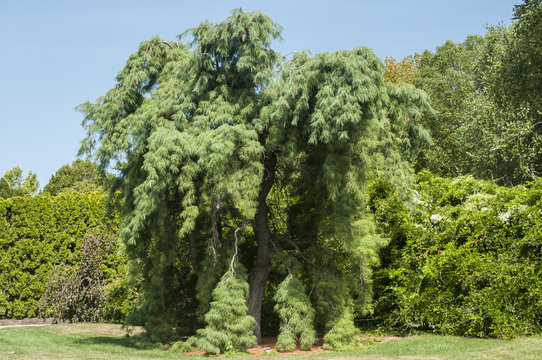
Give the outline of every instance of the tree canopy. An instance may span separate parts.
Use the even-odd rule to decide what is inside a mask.
[[[108,176],[95,164],[88,160],[77,159],[70,164],[67,164],[63,166],[52,176],[48,184],[44,187],[43,192],[46,192],[52,195],[58,195],[59,193],[76,192],[104,191],[105,184]]]
[[[262,304],[267,283],[287,281],[292,291],[306,294],[316,314],[314,322],[304,320],[305,332],[310,334],[313,328],[326,332],[326,344],[334,348],[352,345],[353,313],[370,312],[370,268],[378,262],[378,249],[387,242],[377,234],[367,206],[366,179],[381,176],[408,189],[413,173],[408,161],[430,139],[422,123],[434,115],[424,92],[408,84],[395,84],[384,81],[384,66],[371,50],[364,48],[312,55],[304,51],[286,57],[271,49],[272,42],[281,38],[281,27],[261,13],[236,10],[223,23],[203,23],[181,35],[177,41],[165,41],[157,37],[143,42],[116,77],[116,86],[95,102],[80,105],[88,135],[80,151],[93,155],[103,169],[116,168],[119,177],[113,191],[120,189],[121,224],[120,237],[130,260],[132,274],[141,279],[142,304],[139,312],[150,334],[162,339],[179,320],[175,314],[180,298],[173,285],[183,277],[196,277],[200,312],[209,327],[199,332],[202,342],[207,338],[211,352],[223,352],[226,344],[248,345],[246,326],[261,340]],[[241,320],[234,334],[225,330],[219,344],[212,338],[228,319],[218,309],[245,303],[253,321]],[[278,295],[277,309],[282,319],[288,314],[288,299]],[[192,264],[188,275],[178,266],[188,247]],[[236,299],[226,300],[224,292],[231,288]],[[247,282],[249,291],[241,291]]]
[[[5,198],[16,197],[14,196],[32,195],[36,194],[39,188],[39,183],[37,179],[37,175],[30,171],[26,177],[23,177],[23,170],[18,167],[16,167],[7,171],[0,180],[0,197]]]
[[[427,122],[435,146],[428,150],[420,152],[416,158],[416,170],[427,169],[439,175],[452,176],[471,174],[477,178],[492,180],[502,185],[511,186],[534,180],[542,174],[542,126],[540,89],[542,56],[541,51],[542,32],[541,27],[542,3],[538,0],[526,0],[514,8],[514,22],[509,26],[500,25],[488,27],[485,35],[469,35],[464,42],[456,43],[447,41],[433,52],[427,50],[420,56],[414,55],[399,61],[392,58],[387,59],[386,77],[391,81],[410,83],[427,92],[438,115]]]

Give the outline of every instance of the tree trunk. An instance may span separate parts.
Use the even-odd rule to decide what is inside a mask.
[[[196,276],[199,276],[201,272],[200,269],[198,260],[197,247],[197,242],[195,236],[194,231],[193,231],[188,234],[190,245],[190,254],[191,264],[193,269]]]
[[[249,282],[250,288],[249,298],[247,303],[248,309],[248,314],[252,316],[255,320],[255,326],[254,333],[256,336],[259,344],[261,344],[261,313],[263,296],[269,273],[271,263],[270,244],[272,237],[268,221],[268,207],[266,203],[267,196],[275,180],[275,170],[277,161],[277,157],[274,152],[270,157],[264,157],[264,173],[258,197],[258,208],[255,216],[254,223],[255,236],[257,243],[257,256],[254,268],[251,274]]]

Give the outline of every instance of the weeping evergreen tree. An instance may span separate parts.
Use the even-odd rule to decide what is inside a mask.
[[[401,87],[384,83],[384,66],[371,50],[364,48],[312,56],[304,52],[296,53],[289,59],[271,49],[272,40],[280,39],[281,27],[259,12],[249,13],[236,9],[226,21],[215,24],[205,22],[188,31],[175,42],[168,42],[156,37],[142,43],[117,76],[117,85],[95,103],[80,105],[88,135],[80,151],[94,155],[103,168],[115,167],[118,174],[117,185],[112,191],[121,190],[120,204],[123,216],[120,235],[131,265],[131,273],[141,279],[142,315],[148,331],[163,339],[178,320],[175,316],[180,294],[176,286],[183,277],[197,277],[197,291],[205,321],[210,326],[227,293],[240,290],[238,277],[221,277],[230,267],[233,253],[248,270],[247,314],[254,319],[254,335],[261,341],[262,301],[270,271],[277,268],[272,251],[299,261],[311,294],[311,301],[324,331],[352,330],[354,311],[370,311],[370,267],[378,262],[377,251],[387,242],[378,236],[367,210],[365,184],[370,176],[384,176],[399,184],[408,184],[411,172],[407,159],[418,145],[429,140],[421,122],[433,113],[424,94],[412,87]],[[269,193],[288,194],[278,206],[269,206]],[[183,257],[190,248],[190,271],[183,273]],[[237,300],[230,306],[239,306],[239,317],[245,310]],[[223,350],[224,341],[207,351]],[[224,327],[214,326],[213,331],[224,332]],[[243,340],[239,342],[240,349],[250,343]],[[327,313],[317,310],[326,308],[335,310]],[[237,234],[245,238],[237,245]],[[324,279],[333,275],[333,282]]]
[[[298,341],[301,350],[310,350],[316,339],[316,333],[314,329],[314,318],[315,312],[309,298],[305,293],[303,285],[298,279],[289,274],[287,278],[279,284],[274,298],[276,302],[275,308],[278,313],[281,320],[280,329],[276,346],[278,351],[292,351],[296,349]]]
[[[213,297],[214,301],[210,303],[210,309],[205,316],[206,327],[197,331],[199,336],[188,340],[187,345],[192,346],[212,354],[221,354],[228,350],[244,351],[249,346],[257,344],[257,338],[253,335],[254,323],[254,318],[247,314],[246,300],[248,295],[248,284],[246,280],[246,274],[237,274],[232,270],[226,272],[216,286],[213,292]]]

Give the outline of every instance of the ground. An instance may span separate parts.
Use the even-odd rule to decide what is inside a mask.
[[[0,359],[36,359],[47,360],[70,359],[154,359],[158,358],[169,359],[209,359],[198,354],[188,355],[172,349],[170,345],[164,345],[146,342],[141,328],[132,328],[129,335],[120,325],[102,324],[60,324],[47,326],[37,323],[28,324],[28,319],[24,325],[19,322],[9,322],[11,326],[0,329]],[[255,359],[274,357],[299,360],[310,359],[336,359],[404,360],[429,359],[443,360],[462,359],[468,360],[489,359],[542,359],[542,336],[524,337],[511,340],[481,339],[448,336],[428,335],[417,335],[401,338],[391,337],[369,337],[372,341],[366,348],[351,352],[335,352],[323,351],[319,343],[311,352],[279,353],[274,351],[269,355],[263,355],[263,347],[267,346],[274,348],[272,338],[265,338],[263,346],[252,348],[249,352],[257,355],[236,355],[235,358]],[[0,320],[1,325],[5,327],[8,321]]]

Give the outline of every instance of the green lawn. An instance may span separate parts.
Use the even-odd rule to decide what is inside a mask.
[[[119,326],[113,325],[98,325],[77,324],[73,325],[58,325],[39,327],[0,328],[0,359],[151,359],[155,358],[176,359],[182,358],[201,359],[197,356],[187,356],[175,351],[167,350],[164,347],[143,342],[141,336],[135,335],[128,337],[124,335]],[[280,359],[359,359],[402,359],[406,360],[421,359],[542,359],[542,336],[519,338],[511,341],[501,340],[463,338],[449,336],[419,335],[375,345],[367,349],[354,352],[310,354],[274,354],[262,356],[240,356],[240,358],[253,359],[274,357]]]

